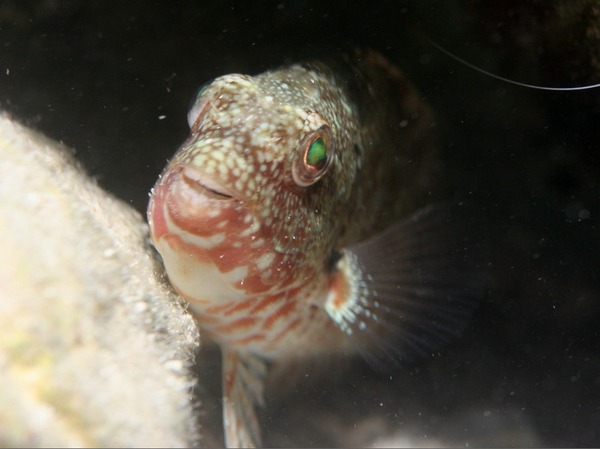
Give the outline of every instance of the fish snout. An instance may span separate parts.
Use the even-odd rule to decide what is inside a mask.
[[[196,168],[183,165],[178,165],[172,167],[165,172],[153,189],[148,209],[148,219],[153,239],[155,242],[165,235],[182,232],[205,236],[215,232],[219,223],[226,221],[231,225],[235,225],[247,212],[235,192],[218,181],[206,175]]]

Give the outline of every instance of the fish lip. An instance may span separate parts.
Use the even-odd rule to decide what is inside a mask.
[[[209,177],[205,175],[200,171],[194,168],[188,167],[181,167],[180,171],[180,175],[183,181],[192,189],[199,194],[209,199],[221,201],[228,201],[236,199],[234,193]]]

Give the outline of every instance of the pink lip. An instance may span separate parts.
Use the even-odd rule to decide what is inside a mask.
[[[187,167],[183,167],[180,171],[181,179],[196,192],[212,200],[231,200],[235,198],[231,191],[212,179],[204,175],[199,171],[193,168]]]
[[[195,168],[181,165],[176,165],[168,168],[162,177],[153,188],[148,209],[148,219],[150,226],[153,240],[161,239],[164,235],[173,232],[172,225],[188,232],[199,235],[209,234],[217,223],[225,219],[233,220],[245,209],[235,192]]]

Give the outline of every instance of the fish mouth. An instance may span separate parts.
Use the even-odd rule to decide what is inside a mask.
[[[234,194],[218,183],[202,174],[201,172],[193,168],[187,167],[183,167],[180,172],[183,180],[188,186],[201,195],[209,199],[223,201],[234,200]]]

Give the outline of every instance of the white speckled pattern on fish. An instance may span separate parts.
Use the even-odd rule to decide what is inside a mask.
[[[148,212],[153,243],[161,254],[171,283],[190,303],[201,329],[219,343],[224,353],[224,414],[227,445],[252,445],[260,443],[260,432],[252,405],[262,401],[261,369],[247,369],[271,360],[312,356],[331,352],[353,352],[371,339],[394,359],[399,352],[373,340],[374,328],[382,340],[395,338],[402,319],[416,315],[410,308],[398,313],[394,294],[385,294],[385,283],[424,282],[406,269],[406,256],[387,256],[391,268],[373,270],[360,263],[366,251],[352,252],[353,246],[395,224],[426,202],[436,173],[431,114],[405,77],[375,52],[357,52],[343,60],[295,65],[253,77],[235,74],[219,77],[202,89],[188,116],[192,133],[168,165],[153,190]],[[414,240],[399,228],[386,243],[399,251]],[[379,300],[372,296],[379,291],[384,292]],[[438,298],[435,288],[427,297]],[[406,255],[414,255],[416,250],[408,248]],[[373,248],[382,248],[376,239]]]

